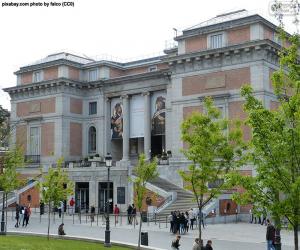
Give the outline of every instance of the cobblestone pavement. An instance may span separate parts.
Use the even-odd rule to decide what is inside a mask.
[[[204,240],[211,239],[215,250],[266,250],[265,237],[265,233],[266,227],[261,225],[244,223],[238,223],[236,224],[218,224],[208,225],[203,231]],[[74,217],[74,225],[72,216],[64,216],[65,231],[68,235],[104,239],[105,225],[100,216],[98,219],[98,227],[96,222],[91,224],[88,218],[82,217],[80,223],[77,216]],[[166,228],[166,223],[159,224],[151,223],[143,223],[142,231],[148,231],[149,241],[149,246],[165,249],[170,249],[170,243],[175,236],[169,232],[169,228]],[[111,227],[111,240],[127,242],[136,244],[138,239],[138,226],[126,225],[126,218],[123,218],[122,225],[114,225],[114,218],[111,217],[112,224]],[[30,232],[43,233],[47,233],[47,219],[45,215],[41,220],[38,216],[32,216],[27,228],[15,228],[12,216],[8,217],[8,231]],[[194,240],[198,233],[197,228],[182,236],[180,249],[185,250],[191,249]],[[282,250],[293,250],[293,233],[288,231],[282,230],[282,241],[283,245]],[[51,219],[51,233],[56,234],[58,226],[62,220],[56,217],[55,220]]]

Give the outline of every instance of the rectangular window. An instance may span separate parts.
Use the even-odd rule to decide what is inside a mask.
[[[39,127],[32,127],[30,128],[29,149],[29,154],[32,155],[40,155],[40,134]]]
[[[215,35],[212,35],[210,38],[210,48],[212,49],[217,48],[221,48],[222,46],[223,38],[223,34],[219,34]]]
[[[33,73],[33,82],[35,83],[36,82],[40,82],[42,80],[41,77],[41,71],[37,71]]]
[[[155,66],[151,66],[148,68],[148,72],[158,71],[157,70],[157,65],[153,65]]]
[[[89,115],[92,115],[97,114],[97,102],[90,102],[89,105]]]
[[[98,73],[96,69],[92,70],[89,70],[88,75],[89,82],[90,81],[96,81],[98,77],[97,78]]]

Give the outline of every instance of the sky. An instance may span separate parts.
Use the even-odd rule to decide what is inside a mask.
[[[43,58],[50,54],[64,51],[94,58],[103,55],[107,55],[126,60],[133,60],[137,58],[153,56],[164,51],[166,41],[172,41],[175,34],[173,28],[177,28],[178,32],[184,29],[195,25],[223,13],[241,9],[246,9],[253,13],[259,14],[276,24],[276,20],[270,13],[270,0],[212,0],[208,1],[200,0],[153,0],[149,1],[143,0],[67,0],[74,1],[74,7],[2,7],[5,2],[51,2],[47,0],[0,0],[0,31],[0,89],[16,85],[16,77],[13,73],[21,67]],[[7,94],[0,90],[0,105],[10,110],[10,100]],[[285,17],[286,29],[292,33],[297,30],[291,21],[291,17]],[[54,0],[52,2],[60,2],[60,0]]]

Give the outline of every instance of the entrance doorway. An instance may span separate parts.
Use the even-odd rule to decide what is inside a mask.
[[[98,207],[99,211],[98,212],[102,213],[106,212],[107,196],[107,182],[100,182],[99,185],[99,196],[98,203],[99,201]],[[112,213],[113,211],[113,184],[111,181],[109,184],[109,213]]]
[[[75,189],[75,212],[88,212],[89,210],[89,183],[87,182],[76,182]]]
[[[156,135],[151,137],[151,157],[154,157],[158,155],[162,155],[163,150],[165,153],[165,135]]]

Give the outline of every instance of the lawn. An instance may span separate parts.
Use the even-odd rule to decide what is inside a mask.
[[[48,241],[46,237],[19,236],[13,236],[7,235],[9,236],[0,236],[0,250],[45,250],[69,250],[67,249],[74,250],[95,250],[108,249],[103,246],[103,243],[93,243],[81,241],[68,240],[56,239],[51,239]],[[131,248],[126,248],[117,246],[113,246],[109,249],[116,250],[128,250]]]

